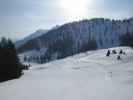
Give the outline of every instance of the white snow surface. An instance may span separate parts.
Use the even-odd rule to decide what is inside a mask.
[[[133,51],[131,48],[127,47],[119,47],[115,48],[110,48],[110,50],[115,49],[118,53],[122,48],[126,53],[126,55],[121,55],[122,60],[117,60],[117,55],[119,54],[111,54],[110,57],[106,57],[106,55],[107,49],[104,49],[95,51],[91,51],[66,58],[61,60],[57,60],[52,62],[40,65],[36,64],[32,64],[32,66],[29,70],[24,72],[24,74],[21,78],[1,83],[0,84],[0,100],[133,100]]]

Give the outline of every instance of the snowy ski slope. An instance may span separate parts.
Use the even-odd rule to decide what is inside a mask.
[[[131,48],[127,47],[118,47],[116,48],[110,48],[110,51],[111,50],[115,49],[118,53],[122,48],[126,53],[126,55],[121,55],[122,59],[123,60],[117,60],[117,55],[119,54],[113,54],[112,53],[110,57],[106,57],[106,55],[107,49],[104,49],[95,51],[91,51],[66,58],[61,60],[57,60],[52,62],[41,65],[33,64],[30,70],[24,72],[25,74],[19,79],[17,79],[1,83],[0,84],[0,100],[133,100],[133,51]]]

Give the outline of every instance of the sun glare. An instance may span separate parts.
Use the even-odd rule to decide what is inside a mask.
[[[60,3],[63,9],[63,13],[66,13],[64,14],[70,17],[81,17],[86,15],[87,11],[87,7],[88,1],[86,0],[61,0],[61,2]]]

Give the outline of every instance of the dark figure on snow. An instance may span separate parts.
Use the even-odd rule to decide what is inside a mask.
[[[107,57],[110,56],[110,50],[108,50],[106,55]]]
[[[119,53],[119,54],[123,54],[123,50],[121,49]]]
[[[121,56],[119,54],[117,57],[117,60],[121,60]]]
[[[117,54],[116,50],[112,50],[113,55],[114,54]]]

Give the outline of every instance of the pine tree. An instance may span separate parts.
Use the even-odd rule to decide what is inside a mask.
[[[4,38],[3,37],[0,43],[0,81],[3,81],[11,79],[20,77],[22,74],[22,65],[19,61],[15,47],[15,46],[12,41],[8,39],[8,40]]]
[[[133,33],[127,33],[125,34],[120,36],[120,45],[123,46],[128,46],[133,47]]]
[[[28,61],[27,60],[27,57],[25,55],[24,57],[24,62]]]
[[[96,50],[97,48],[97,44],[95,40],[94,39],[92,40],[87,40],[89,41],[85,44],[83,44],[80,50],[80,52],[84,52],[90,50]]]

